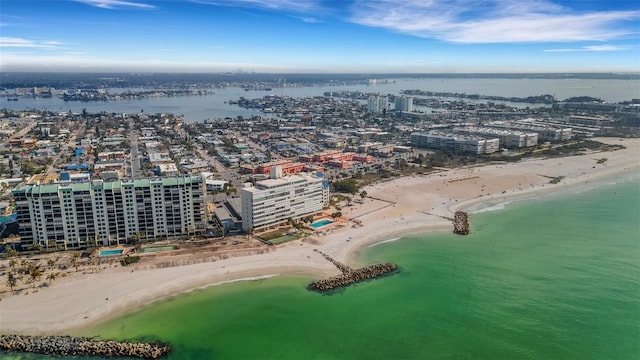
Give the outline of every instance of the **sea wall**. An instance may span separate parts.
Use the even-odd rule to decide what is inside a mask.
[[[397,266],[392,263],[386,263],[382,264],[375,264],[359,269],[353,270],[349,272],[336,276],[325,279],[318,280],[311,283],[308,287],[310,290],[323,292],[350,285],[362,281],[379,277],[397,270]]]
[[[319,253],[327,260],[336,266],[343,274],[325,279],[315,281],[308,285],[308,289],[310,290],[322,292],[333,290],[337,288],[344,287],[358,282],[376,278],[393,272],[397,270],[397,266],[392,263],[376,264],[357,269],[353,269],[346,265],[337,261],[330,256],[316,249],[313,250]]]
[[[66,336],[37,336],[15,335],[0,335],[0,349],[23,352],[29,352],[48,355],[67,356],[91,356],[114,357],[134,357],[146,359],[157,359],[168,354],[170,350],[169,346],[163,344],[141,343],[131,343],[112,341],[100,341],[87,338]]]

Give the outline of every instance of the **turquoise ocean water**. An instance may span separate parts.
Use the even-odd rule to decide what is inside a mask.
[[[197,291],[164,301],[85,331],[80,334],[113,339],[158,339],[172,343],[174,350],[170,359],[640,359],[640,184],[636,181],[606,185],[590,191],[511,203],[501,210],[472,214],[472,235],[464,237],[447,234],[431,234],[373,246],[357,259],[360,264],[391,261],[401,265],[400,274],[347,288],[331,295],[322,295],[305,290],[310,278],[284,277],[225,285]],[[45,359],[42,355],[5,354],[6,358]]]

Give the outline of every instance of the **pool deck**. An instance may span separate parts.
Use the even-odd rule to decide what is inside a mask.
[[[309,229],[313,230],[315,232],[321,232],[326,231],[326,230],[335,228],[336,226],[344,224],[345,220],[342,218],[337,218],[335,219],[330,216],[325,214],[325,215],[315,218],[312,223],[308,225],[307,225]],[[316,227],[311,226],[311,224],[326,220],[331,222],[324,225]]]
[[[132,247],[120,246],[116,246],[118,247],[101,247],[96,250],[96,253],[98,257],[119,256],[126,255],[130,253],[134,248]],[[102,252],[105,251],[118,251],[119,249],[123,252],[119,254],[107,254],[103,255]]]

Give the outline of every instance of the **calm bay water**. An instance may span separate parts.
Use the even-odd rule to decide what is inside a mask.
[[[394,276],[354,286],[331,295],[321,295],[304,290],[309,278],[285,277],[226,285],[197,291],[167,300],[86,331],[81,334],[116,339],[159,339],[173,343],[172,359],[638,359],[640,355],[640,212],[640,184],[637,174],[634,180],[579,193],[509,204],[502,210],[472,214],[472,235],[463,237],[446,234],[431,234],[370,247],[358,260],[362,264],[392,260],[401,266],[401,272]],[[47,357],[17,354],[14,358],[43,359]]]
[[[177,115],[184,115],[187,122],[198,122],[203,120],[242,116],[266,115],[256,110],[246,109],[226,103],[231,100],[237,100],[241,97],[250,98],[258,98],[268,94],[283,95],[298,97],[320,96],[329,91],[357,91],[386,94],[399,94],[401,90],[412,89],[441,92],[452,92],[509,97],[523,97],[550,94],[561,100],[576,96],[588,96],[600,98],[609,102],[617,102],[640,98],[640,80],[560,79],[471,79],[459,78],[413,79],[389,79],[389,83],[380,83],[376,85],[328,86],[288,88],[274,88],[269,91],[247,91],[234,87],[214,89],[215,94],[203,96],[164,97],[104,102],[66,102],[59,98],[43,99],[22,98],[18,101],[7,101],[2,97],[0,107],[16,110],[33,109],[43,109],[59,112],[80,112],[85,108],[90,112],[138,113],[142,110],[147,113],[171,113]],[[510,103],[517,107],[541,106],[538,104]],[[123,89],[117,89],[112,92],[118,92]]]

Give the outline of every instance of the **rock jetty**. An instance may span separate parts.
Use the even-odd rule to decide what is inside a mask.
[[[397,270],[397,266],[392,263],[375,264],[359,269],[353,269],[337,261],[326,254],[316,249],[314,251],[319,253],[338,268],[343,274],[325,279],[315,281],[308,285],[308,289],[313,291],[324,292],[347,286],[358,282],[367,280],[390,274]]]
[[[456,211],[454,215],[453,221],[454,229],[454,233],[460,235],[468,235],[470,232],[470,228],[468,218],[468,213],[461,211]]]
[[[65,336],[37,336],[15,335],[0,335],[0,349],[23,352],[29,352],[48,355],[61,356],[89,356],[112,357],[131,357],[147,359],[157,359],[168,354],[170,350],[169,346],[163,344],[143,343],[131,343],[112,341],[101,341],[88,338]]]

